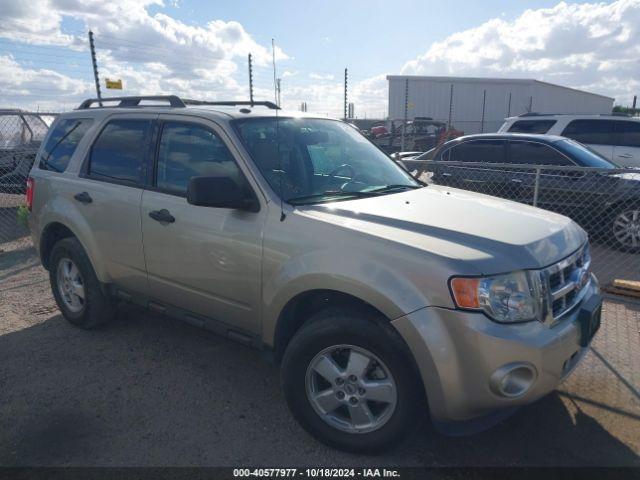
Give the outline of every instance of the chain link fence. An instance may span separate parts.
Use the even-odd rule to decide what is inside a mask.
[[[2,109],[0,113],[0,250],[5,243],[13,242],[29,244],[28,231],[26,227],[26,212],[21,210],[25,202],[26,181],[37,152],[49,126],[55,117],[56,113],[48,113],[28,112],[20,110]]]
[[[570,217],[586,230],[590,237],[593,269],[603,285],[608,285],[615,280],[640,281],[640,187],[640,169],[603,169],[576,167],[518,165],[510,164],[407,160],[403,162],[409,171],[424,182],[464,189],[507,199],[559,213]]]

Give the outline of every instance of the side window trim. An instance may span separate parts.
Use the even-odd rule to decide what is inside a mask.
[[[172,118],[159,118],[154,132],[156,136],[154,140],[153,152],[151,154],[150,169],[149,167],[150,174],[146,189],[152,191],[181,198],[186,198],[187,194],[173,190],[161,188],[157,187],[157,177],[159,156],[162,139],[162,134],[167,123],[175,124],[179,124],[199,127],[212,133],[227,149],[239,173],[244,180],[245,184],[251,191],[253,196],[257,198],[254,189],[239,164],[238,160],[227,142],[216,130],[207,124],[192,120],[186,119],[178,119],[174,117]]]
[[[131,187],[132,188],[146,189],[150,186],[149,179],[149,160],[152,153],[152,143],[154,140],[155,127],[158,121],[157,116],[154,118],[150,117],[146,118],[122,116],[110,116],[105,119],[103,124],[99,126],[99,130],[94,135],[88,148],[79,173],[79,177],[95,181]],[[144,140],[146,147],[142,163],[142,172],[140,182],[134,182],[95,176],[91,175],[90,170],[91,157],[95,144],[109,124],[115,121],[123,121],[121,120],[140,121],[144,121],[150,123],[149,131]]]

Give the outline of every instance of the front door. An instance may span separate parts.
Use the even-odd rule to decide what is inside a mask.
[[[160,117],[160,129],[153,187],[143,192],[141,212],[144,249],[151,296],[161,303],[178,307],[211,319],[221,321],[241,330],[256,333],[261,329],[259,321],[261,257],[261,239],[265,213],[264,208],[258,213],[220,208],[196,206],[187,203],[186,194],[190,178],[196,176],[226,176],[237,182],[244,188],[251,188],[217,127],[209,121],[196,119],[185,121],[185,117],[165,115]]]

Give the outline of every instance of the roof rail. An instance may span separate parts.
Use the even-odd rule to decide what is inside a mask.
[[[160,95],[158,96],[137,96],[115,97],[110,97],[99,99],[96,98],[84,100],[78,108],[78,110],[89,109],[92,105],[96,103],[119,102],[117,107],[135,107],[139,106],[140,102],[144,100],[160,101],[164,101],[168,102],[168,106],[176,108],[183,108],[187,105],[177,96],[173,95]]]
[[[213,106],[264,106],[270,109],[275,109],[279,110],[281,108],[274,103],[269,101],[208,101],[189,99],[183,99],[184,104],[188,105]]]

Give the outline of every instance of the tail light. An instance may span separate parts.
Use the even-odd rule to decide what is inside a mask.
[[[29,211],[33,210],[32,209],[35,186],[34,178],[30,177],[27,179],[26,188],[26,204]]]

